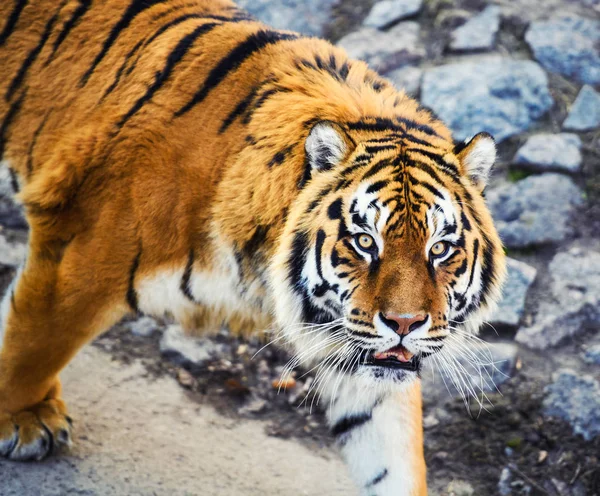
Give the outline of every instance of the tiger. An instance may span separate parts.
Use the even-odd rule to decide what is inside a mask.
[[[298,367],[318,370],[318,389],[332,435],[360,492],[366,495],[427,495],[420,376],[423,364],[441,352],[456,330],[474,333],[498,301],[505,272],[504,251],[483,195],[497,153],[492,136],[482,132],[463,142],[454,142],[451,131],[432,113],[360,61],[349,59],[344,50],[320,39],[269,28],[227,0],[13,0],[0,4],[0,158],[29,225],[28,254],[2,299],[0,338],[0,456],[12,460],[40,460],[71,443],[72,425],[63,397],[59,373],[84,345],[126,317],[141,315],[168,316],[186,328],[209,332],[224,325],[246,337],[271,328]]]

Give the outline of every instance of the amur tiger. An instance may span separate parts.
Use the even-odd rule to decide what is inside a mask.
[[[0,336],[0,456],[15,460],[39,460],[70,441],[71,423],[62,395],[58,374],[82,346],[130,314],[170,315],[187,326],[214,329],[225,323],[236,332],[278,328],[284,344],[302,365],[323,371],[320,390],[332,431],[362,493],[372,495],[426,495],[419,374],[424,359],[441,351],[456,329],[473,332],[497,299],[504,274],[504,252],[481,193],[496,155],[494,140],[484,132],[457,146],[443,123],[369,68],[326,41],[268,28],[226,0],[7,0],[0,3],[0,154],[30,225],[28,255],[3,299]]]

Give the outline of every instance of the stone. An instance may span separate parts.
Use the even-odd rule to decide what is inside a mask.
[[[583,203],[583,193],[570,177],[555,173],[547,173],[540,175],[533,175],[514,183],[509,183],[489,191],[487,195],[487,201],[496,222],[496,226],[505,245],[510,248],[522,248],[530,246],[559,242],[568,237],[572,232],[569,223],[576,207]]]
[[[487,56],[471,61],[445,65],[427,70],[423,77],[421,88],[421,103],[431,109],[452,129],[455,139],[464,140],[482,131],[492,134],[498,142],[527,129],[554,104],[548,88],[547,76],[541,67],[533,61],[512,60],[494,56]]]
[[[386,76],[398,89],[402,89],[410,96],[414,97],[418,95],[420,88],[423,71],[419,68],[410,66],[406,66],[386,74]]]
[[[417,63],[425,56],[425,50],[420,39],[420,27],[417,22],[407,21],[398,24],[388,31],[384,32],[368,27],[364,27],[339,39],[338,45],[346,50],[350,57],[366,61],[373,69],[383,74],[401,66]]]
[[[536,276],[537,270],[533,267],[525,263],[511,258],[507,258],[507,279],[503,289],[503,295],[498,305],[498,307],[489,320],[493,324],[497,324],[515,328],[518,326],[524,312],[526,296],[528,291]]]
[[[10,242],[2,235],[0,235],[0,266],[5,266],[15,268],[22,264],[25,259],[27,251],[27,244],[15,242]]]
[[[218,344],[208,338],[197,339],[187,336],[180,325],[169,325],[165,331],[160,342],[160,350],[163,355],[178,365],[191,369],[201,368],[225,352],[225,345]]]
[[[584,131],[595,129],[600,127],[600,93],[596,92],[591,86],[583,86],[571,108],[571,109],[566,119],[563,123],[563,128],[567,130]]]
[[[365,26],[382,29],[401,20],[416,14],[421,10],[422,6],[423,0],[382,0],[375,3],[362,24]]]
[[[143,316],[130,324],[131,331],[134,335],[143,337],[147,337],[153,334],[156,330],[160,329],[160,325],[158,323],[154,318],[147,316]]]
[[[510,496],[514,493],[511,486],[512,478],[513,480],[512,473],[509,467],[504,467],[501,472],[500,478],[498,484],[498,492],[500,496]]]
[[[580,150],[582,143],[580,138],[576,134],[566,133],[558,134],[540,134],[529,137],[526,142],[517,152],[513,160],[514,164],[525,166],[529,169],[542,171],[555,170],[560,170],[570,172],[576,172],[580,170],[582,162],[582,158]]]
[[[550,287],[551,295],[548,299],[541,302],[532,325],[520,329],[515,338],[518,342],[535,349],[545,349],[559,344],[569,337],[584,331],[586,327],[597,328],[600,324],[600,253],[592,250],[583,250],[579,248],[572,249],[558,253],[549,264],[549,271],[552,281]]]
[[[236,3],[242,8],[265,23],[278,29],[285,29],[315,36],[323,36],[325,27],[332,19],[332,8],[338,0],[237,0]]]
[[[468,482],[460,480],[453,480],[448,484],[446,491],[448,496],[474,496],[475,492],[474,488]]]
[[[591,345],[586,348],[583,357],[585,362],[592,364],[600,365],[600,343],[595,345]]]
[[[464,24],[453,31],[451,35],[450,49],[454,51],[464,51],[489,50],[494,47],[497,33],[500,25],[501,11],[500,7],[494,5],[490,5],[481,12],[470,19]]]
[[[561,74],[580,82],[590,84],[600,84],[600,51],[597,47],[600,43],[600,21],[576,16],[570,16],[544,21],[532,22],[524,37],[531,49],[535,58],[548,71]]]
[[[562,369],[553,375],[553,382],[545,390],[546,395],[543,402],[543,412],[547,415],[564,419],[571,425],[575,434],[581,434],[585,440],[589,441],[600,434],[600,383],[590,375],[579,375],[571,369]]]

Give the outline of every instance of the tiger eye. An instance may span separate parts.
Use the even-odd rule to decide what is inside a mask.
[[[358,237],[358,243],[361,248],[367,250],[372,248],[374,244],[374,240],[371,236],[366,234],[363,234]]]
[[[442,256],[446,253],[448,249],[448,244],[446,243],[447,242],[439,241],[432,246],[430,250],[431,255],[435,256],[433,257],[438,257]]]

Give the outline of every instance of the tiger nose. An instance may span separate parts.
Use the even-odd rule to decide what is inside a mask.
[[[416,330],[426,323],[429,317],[423,313],[413,314],[401,314],[390,312],[384,313],[380,313],[380,318],[387,326],[400,335],[405,335]]]

